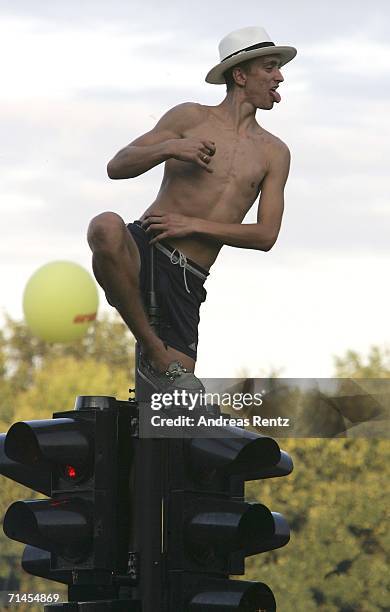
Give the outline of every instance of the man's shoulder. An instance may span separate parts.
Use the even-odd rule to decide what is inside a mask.
[[[204,114],[206,106],[196,102],[184,102],[179,104],[171,109],[177,112],[189,115],[197,116],[201,114]]]
[[[261,128],[262,136],[262,155],[264,155],[264,144],[266,149],[265,154],[267,166],[267,174],[274,171],[283,173],[287,171],[290,165],[291,156],[290,151],[286,143],[278,137],[270,132]]]
[[[206,107],[198,103],[192,102],[184,102],[173,107],[164,115],[163,119],[165,124],[169,123],[173,125],[178,129],[188,129],[189,127],[193,127],[202,122],[206,116]]]
[[[289,149],[286,143],[277,136],[268,131],[263,128],[262,127],[260,132],[264,139],[265,136],[266,141],[269,146],[271,151],[277,154],[285,155],[290,153]]]
[[[267,176],[279,176],[287,178],[289,170],[291,157],[290,151],[286,143],[278,137],[265,129],[261,128],[261,158],[265,158],[266,168],[264,179],[265,180]]]

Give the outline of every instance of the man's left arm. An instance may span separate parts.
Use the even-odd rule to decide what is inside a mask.
[[[195,233],[230,246],[266,251],[270,250],[277,240],[281,224],[284,207],[284,189],[288,176],[290,164],[290,151],[283,143],[275,152],[270,163],[268,171],[263,179],[257,217],[257,223],[245,224],[226,224],[196,218]]]

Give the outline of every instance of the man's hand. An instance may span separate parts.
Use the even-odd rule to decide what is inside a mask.
[[[158,234],[151,239],[150,245],[166,238],[174,238],[184,237],[193,234],[195,231],[197,218],[175,213],[152,213],[146,216],[142,222],[142,226],[149,235],[158,231]]]
[[[195,163],[212,174],[213,170],[207,165],[210,163],[211,157],[216,153],[216,147],[214,142],[206,139],[190,138],[179,138],[170,140],[169,144],[171,148],[171,157],[178,160]]]

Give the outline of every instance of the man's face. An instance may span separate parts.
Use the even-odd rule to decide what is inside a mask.
[[[278,103],[280,100],[280,96],[276,89],[284,79],[280,71],[280,58],[276,55],[270,55],[257,58],[251,60],[245,70],[246,78],[245,89],[248,101],[252,103],[257,108],[267,110],[272,109],[275,102]]]

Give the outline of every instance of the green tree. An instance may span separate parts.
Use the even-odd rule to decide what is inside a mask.
[[[0,431],[6,431],[14,421],[51,418],[53,412],[73,409],[76,395],[111,395],[121,399],[128,398],[128,388],[134,385],[134,340],[118,316],[104,317],[92,325],[84,338],[71,344],[47,344],[34,337],[24,323],[15,321],[8,317],[4,329],[0,331]],[[0,535],[1,554],[0,559],[0,584],[3,591],[16,590],[22,593],[47,592],[60,593],[66,601],[66,590],[64,586],[31,576],[21,570],[20,561],[24,546],[6,538],[1,530]],[[0,501],[0,515],[2,520],[8,507],[18,499],[31,499],[42,496],[3,477]],[[42,610],[42,605],[26,604],[18,604],[18,610]]]
[[[45,362],[57,357],[71,356],[77,359],[82,360],[89,357],[113,367],[122,367],[132,369],[134,364],[134,338],[118,315],[113,312],[110,316],[106,314],[91,324],[83,337],[70,343],[49,343],[41,340],[32,334],[29,328],[24,322],[14,320],[5,314],[6,324],[0,335],[0,350],[2,356],[0,360],[0,373],[6,374],[11,377],[18,389],[25,388],[30,384],[34,371],[38,368],[43,366]]]
[[[281,612],[311,612],[317,610],[328,612],[371,612],[389,610],[389,595],[386,569],[389,563],[389,535],[385,527],[388,516],[388,488],[390,457],[390,443],[384,439],[279,439],[280,446],[292,455],[295,465],[294,473],[287,478],[248,483],[246,497],[261,501],[274,510],[284,513],[292,528],[291,543],[283,549],[250,558],[247,563],[247,579],[264,581],[274,589]],[[9,319],[0,336],[0,431],[6,431],[12,422],[22,419],[50,418],[53,411],[72,409],[76,395],[111,395],[126,399],[128,387],[133,385],[134,340],[117,316],[98,321],[85,338],[72,345],[48,345],[33,338],[24,324]],[[62,586],[32,577],[19,569],[23,546],[2,536],[1,541],[0,580],[3,590],[14,589],[23,592],[66,592]],[[335,375],[351,377],[388,377],[390,370],[387,352],[373,346],[367,358],[351,351],[335,360]],[[31,491],[4,478],[0,500],[0,517],[4,516],[8,506],[17,499],[26,499],[34,495]],[[41,610],[42,606],[27,605],[18,610]]]
[[[368,356],[364,357],[354,350],[348,350],[344,356],[340,357],[335,357],[335,377],[368,378],[390,378],[390,350],[387,348],[383,348],[376,346],[372,346],[369,351]]]
[[[291,527],[291,541],[285,548],[250,558],[247,563],[247,579],[263,581],[271,586],[277,598],[278,608],[283,612],[305,611],[344,612],[376,612],[390,609],[389,580],[388,576],[390,541],[388,528],[389,510],[390,443],[388,439],[279,439],[280,446],[292,455],[294,462],[294,471],[289,477],[247,484],[247,498],[260,501],[272,509],[284,513]],[[390,377],[389,352],[372,346],[367,358],[351,350],[335,360],[335,377],[368,378]]]
[[[388,530],[388,492],[385,485],[389,476],[390,446],[387,440],[348,440],[313,439],[293,440],[279,440],[281,447],[291,454],[294,460],[294,471],[289,477],[247,484],[246,493],[248,499],[256,500],[285,515],[291,527],[291,541],[285,548],[248,559],[246,579],[265,581],[273,589],[280,609],[284,612],[306,611],[347,612],[371,612],[388,609],[388,567],[390,546]]]

